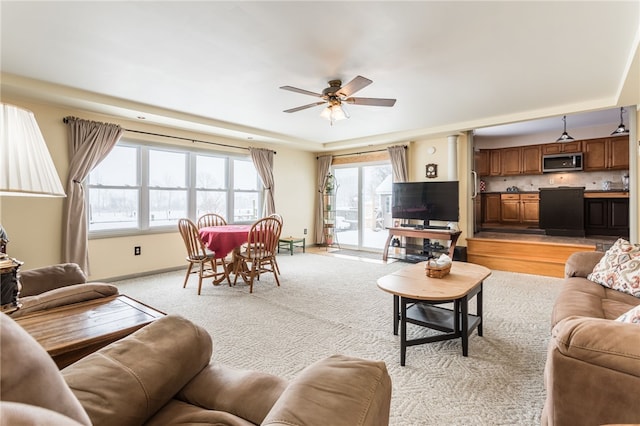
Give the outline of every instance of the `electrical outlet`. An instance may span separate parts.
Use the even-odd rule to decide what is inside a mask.
[[[304,228],[304,235],[307,235],[307,228]]]
[[[135,246],[134,249],[134,255],[139,256],[137,255],[141,255],[141,247],[139,246]]]
[[[549,184],[552,184],[552,186],[555,182],[553,178],[550,178],[549,180]]]

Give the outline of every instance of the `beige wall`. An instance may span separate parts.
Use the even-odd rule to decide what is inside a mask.
[[[0,197],[0,221],[11,239],[7,249],[11,256],[24,262],[24,270],[61,262],[62,232],[62,215],[65,198]],[[93,239],[89,240],[90,279],[97,280],[129,276],[184,266],[184,246],[177,231],[166,233],[152,233],[134,236]],[[308,228],[308,238],[313,234],[314,218],[316,160],[314,153],[275,146],[266,146],[278,152],[274,157],[275,201],[277,210],[284,218],[283,235],[302,236],[304,228]],[[34,113],[64,186],[68,172],[67,128],[61,120],[70,115],[82,118],[119,124],[127,128],[242,146],[249,146],[241,141],[216,139],[206,135],[148,125],[93,113],[3,96],[3,102],[26,108]],[[247,150],[237,150],[198,143],[197,149],[235,153],[248,154]],[[163,138],[156,138],[150,142],[184,146],[192,143]],[[133,256],[133,246],[141,246],[141,256]],[[140,139],[140,135],[125,132],[125,137]]]

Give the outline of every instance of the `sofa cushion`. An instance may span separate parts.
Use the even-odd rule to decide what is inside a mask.
[[[20,298],[21,308],[11,314],[12,318],[16,318],[34,312],[95,299],[106,297],[118,294],[118,287],[109,284],[97,283],[90,283],[88,284],[80,284],[63,287],[45,292],[37,295]]]
[[[201,370],[209,364],[212,353],[212,340],[208,333],[201,327],[177,315],[169,315],[158,319],[140,330],[93,353],[63,369],[62,375],[88,414],[94,426],[117,424],[121,426],[135,426],[143,424],[162,407]]]
[[[14,402],[0,401],[0,413],[2,413],[2,418],[0,424],[4,425],[19,426],[38,426],[42,425],[53,426],[82,426],[82,424],[72,419],[57,412],[37,406]]]
[[[640,305],[639,305],[635,307],[626,312],[615,320],[621,322],[626,323],[630,323],[639,324],[640,326]]]
[[[80,267],[74,263],[64,263],[18,272],[18,278],[22,286],[20,294],[21,297],[32,296],[54,289],[75,284],[85,283],[87,281],[86,276]]]
[[[37,341],[22,328],[12,319],[4,314],[0,314],[0,367],[0,394],[3,401],[21,403],[36,406],[55,411],[85,425],[91,424],[88,416],[63,379],[57,367],[52,359]]]
[[[615,242],[611,248],[607,250],[602,258],[595,267],[592,273],[587,276],[588,279],[609,288],[629,294],[640,298],[640,245],[634,245],[621,238]]]

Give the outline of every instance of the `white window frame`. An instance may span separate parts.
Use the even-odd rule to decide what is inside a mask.
[[[236,160],[252,162],[250,155],[240,155],[208,150],[189,149],[178,146],[153,144],[123,139],[117,145],[136,148],[137,161],[137,186],[118,186],[90,185],[88,178],[83,183],[86,196],[86,210],[90,211],[90,192],[91,188],[110,189],[138,189],[138,213],[137,228],[117,228],[105,230],[92,230],[88,222],[89,238],[107,238],[111,237],[173,232],[177,231],[177,224],[162,226],[149,226],[149,191],[156,189],[178,189],[180,188],[149,187],[149,152],[153,150],[182,153],[186,154],[186,179],[187,207],[188,217],[195,222],[197,220],[196,213],[196,194],[198,190],[209,190],[206,188],[196,187],[196,160],[198,156],[210,156],[224,159],[226,163],[226,188],[211,188],[212,191],[221,191],[226,192],[226,212],[225,217],[228,223],[252,223],[253,221],[240,221],[234,222],[234,193],[257,193],[259,207],[263,205],[263,186],[256,170],[256,190],[234,190],[233,165]],[[258,208],[257,216],[262,212]]]

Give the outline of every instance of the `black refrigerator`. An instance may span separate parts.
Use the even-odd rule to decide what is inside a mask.
[[[584,218],[584,193],[585,187],[558,187],[556,188],[539,188],[540,200],[540,214],[539,225],[541,229],[545,230],[546,235],[585,237]]]

